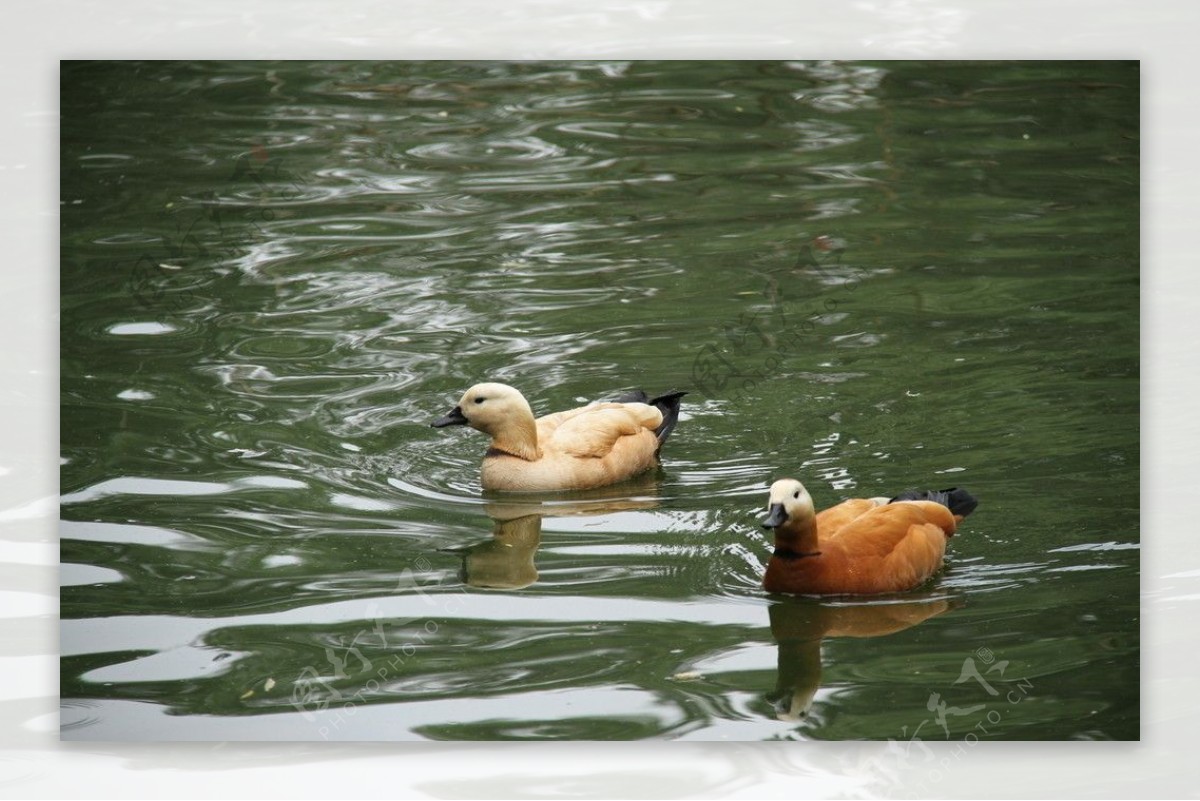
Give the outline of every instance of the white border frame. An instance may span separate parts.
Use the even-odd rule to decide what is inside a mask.
[[[11,603],[0,612],[1,641],[23,638],[0,651],[0,784],[6,796],[158,798],[208,797],[514,797],[561,792],[592,798],[905,796],[988,797],[1056,796],[1177,797],[1196,793],[1193,723],[1198,723],[1196,614],[1200,597],[1200,538],[1186,513],[1196,469],[1197,425],[1189,407],[1200,393],[1191,346],[1200,331],[1200,301],[1190,233],[1196,201],[1197,82],[1193,55],[1200,5],[1177,3],[1129,3],[1118,0],[872,0],[848,3],[754,0],[726,3],[665,0],[491,0],[317,2],[313,0],[179,0],[171,5],[139,0],[85,3],[56,0],[12,7],[5,15],[0,170],[4,260],[0,273],[0,409],[0,567],[20,580],[3,590]],[[947,752],[944,778],[918,792],[913,776],[880,774],[873,766],[880,744],[366,744],[360,745],[59,743],[57,733],[57,350],[58,62],[61,58],[184,58],[949,58],[1141,58],[1143,69],[1143,279],[1142,283],[1143,603],[1142,743],[985,743],[957,757]]]

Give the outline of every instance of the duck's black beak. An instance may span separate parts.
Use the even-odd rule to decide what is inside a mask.
[[[774,503],[769,505],[767,517],[761,521],[762,528],[772,529],[781,525],[789,518],[782,503]]]
[[[456,406],[442,417],[434,421],[430,426],[438,428],[456,425],[464,425],[468,424],[468,420],[463,414],[460,407]]]

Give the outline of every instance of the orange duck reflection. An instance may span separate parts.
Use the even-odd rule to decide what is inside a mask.
[[[902,631],[959,606],[962,602],[946,599],[884,603],[837,604],[808,598],[790,598],[769,606],[771,632],[778,645],[778,671],[776,689],[770,696],[780,720],[799,721],[807,716],[819,687],[822,673],[821,647],[824,639],[834,637],[882,637]]]

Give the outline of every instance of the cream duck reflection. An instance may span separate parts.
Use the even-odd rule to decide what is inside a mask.
[[[538,578],[535,556],[541,543],[543,517],[582,517],[651,509],[660,505],[657,497],[659,482],[655,474],[644,474],[613,487],[590,491],[572,493],[569,498],[540,502],[491,501],[485,507],[485,513],[492,519],[493,527],[491,538],[462,549],[448,549],[461,555],[460,579],[467,585],[481,589],[508,590],[522,589],[535,583]]]

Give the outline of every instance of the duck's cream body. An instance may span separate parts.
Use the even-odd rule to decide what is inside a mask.
[[[601,402],[535,419],[527,400],[515,389],[504,384],[486,383],[472,386],[462,397],[457,407],[434,425],[466,424],[491,436],[491,444],[483,462],[481,479],[484,489],[511,491],[549,491],[586,489],[615,483],[657,466],[660,442],[655,430],[664,422],[661,410],[646,403]]]

